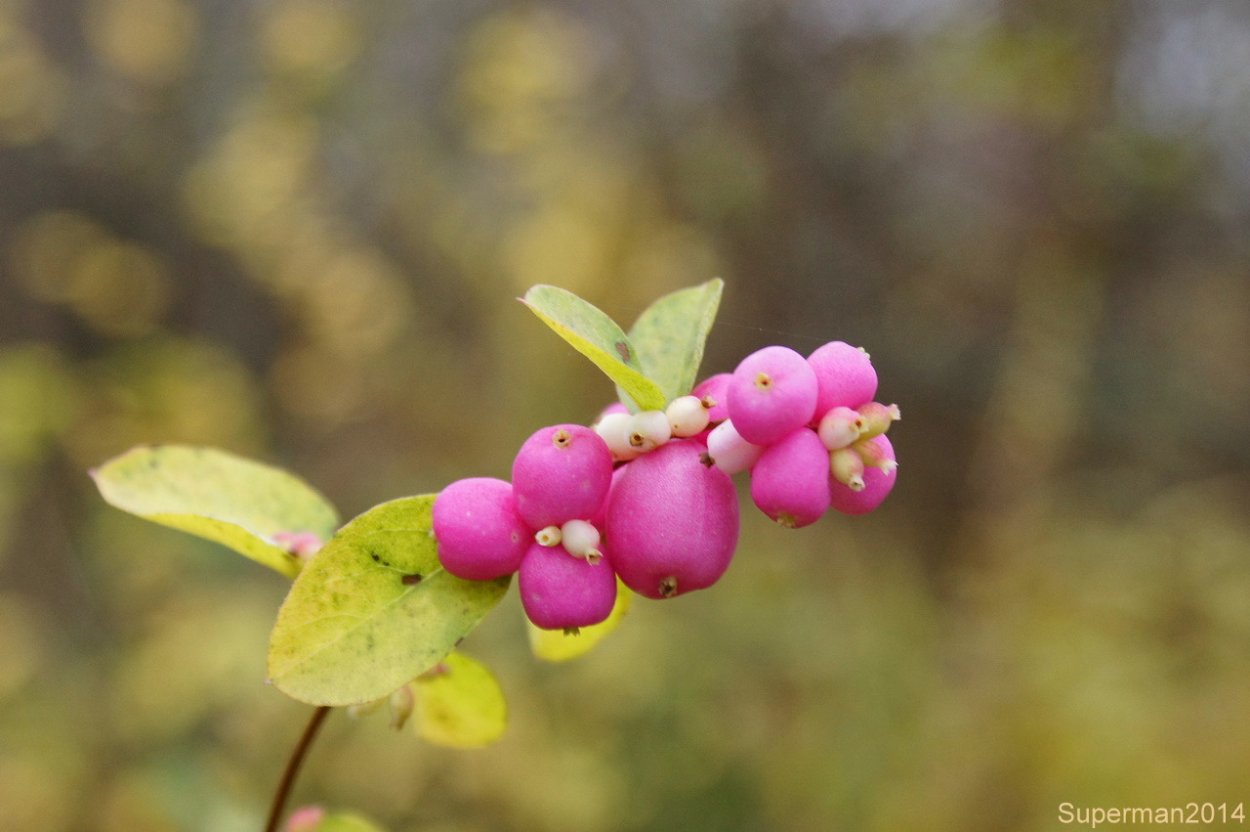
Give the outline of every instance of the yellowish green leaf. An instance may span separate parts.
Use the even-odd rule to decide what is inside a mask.
[[[554,286],[538,285],[531,288],[521,300],[541,320],[573,347],[588,358],[619,386],[638,409],[662,409],[665,404],[664,394],[660,387],[643,373],[633,345],[624,332],[609,316],[571,292]]]
[[[504,595],[510,580],[466,581],[447,573],[439,563],[430,514],[435,495],[422,495],[382,503],[350,522],[312,560],[296,580],[279,613],[271,638],[268,669],[273,684],[292,698],[316,705],[347,705],[363,703],[385,696],[440,662]]]
[[[174,445],[136,447],[90,472],[104,499],[114,506],[154,522],[217,542],[285,575],[296,576],[302,563],[274,541],[275,534],[308,532],[323,540],[331,536],[338,524],[338,515],[326,499],[303,481],[282,470],[215,449]]]
[[[689,393],[694,385],[703,356],[705,343],[718,309],[724,282],[717,278],[697,286],[680,290],[659,298],[641,314],[628,333],[641,370],[661,388],[666,401]]]
[[[415,730],[420,737],[439,746],[458,748],[473,748],[485,746],[499,739],[505,731],[507,720],[507,708],[501,687],[492,673],[481,663],[458,652],[452,652],[438,666],[414,680],[413,685],[416,696]]]

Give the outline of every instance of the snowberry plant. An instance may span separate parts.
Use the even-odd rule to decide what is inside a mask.
[[[172,446],[137,447],[91,472],[106,501],[133,514],[221,543],[295,580],[270,635],[268,679],[279,691],[318,707],[276,793],[267,829],[276,829],[302,753],[331,707],[359,715],[385,704],[398,727],[413,713],[418,735],[438,744],[466,747],[488,744],[503,732],[505,708],[499,684],[484,666],[455,649],[516,581],[537,658],[558,662],[583,654],[620,623],[633,595],[665,600],[713,586],[731,566],[741,523],[734,475],[746,475],[753,504],[784,528],[812,525],[830,510],[856,515],[877,508],[894,486],[897,464],[886,432],[899,417],[897,405],[877,403],[877,375],[866,351],[836,340],[805,356],[786,346],[768,346],[743,358],[734,370],[695,383],[704,344],[720,302],[721,280],[663,296],[643,313],[627,333],[597,308],[561,288],[536,285],[521,300],[533,313],[615,382],[618,398],[591,425],[559,424],[538,428],[519,446],[508,480],[477,475],[451,483],[439,493],[404,497],[378,505],[341,527],[335,511],[318,492],[290,474],[213,449]],[[290,829],[375,829],[361,819],[306,808],[292,816]]]

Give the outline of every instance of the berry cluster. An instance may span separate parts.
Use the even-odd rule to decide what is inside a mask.
[[[732,373],[711,377],[695,391],[725,401],[724,419],[707,436],[708,453],[715,465],[729,473],[750,470],[752,499],[763,512],[783,526],[795,528],[815,523],[829,508],[848,514],[862,514],[877,508],[892,489],[897,466],[893,448],[885,434],[892,422],[901,418],[898,407],[873,401],[878,381],[868,353],[843,342],[829,342],[806,358],[788,347],[769,346],[746,357]]]
[[[713,376],[660,410],[629,413],[621,404],[608,407],[592,428],[568,424],[545,427],[528,438],[514,458],[511,483],[493,478],[469,478],[450,484],[433,505],[433,526],[444,568],[468,580],[487,580],[517,573],[526,616],[539,628],[571,630],[606,620],[616,600],[617,578],[633,591],[649,598],[666,598],[713,585],[728,568],[739,534],[739,508],[730,474],[750,470],[752,498],[759,508],[783,526],[798,527],[813,523],[830,507],[846,513],[864,513],[878,506],[894,485],[896,462],[885,431],[899,416],[897,407],[873,402],[878,379],[866,352],[834,341],[806,358],[785,347],[767,347],[745,358],[733,373]]]

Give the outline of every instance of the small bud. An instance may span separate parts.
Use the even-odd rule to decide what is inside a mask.
[[[541,529],[534,534],[534,539],[539,545],[550,548],[559,545],[562,541],[562,530],[561,526],[551,525]]]
[[[817,432],[825,447],[830,451],[836,450],[850,446],[859,439],[861,430],[864,425],[864,419],[856,410],[843,406],[839,406],[831,409],[820,421]]]
[[[886,472],[873,466],[863,472],[864,488],[856,492],[847,487],[835,485],[831,488],[832,507],[842,513],[854,515],[864,514],[874,510],[882,503],[891,491],[897,479],[897,470]],[[879,447],[882,454],[886,459],[894,460],[895,454],[887,436],[879,436],[863,441]]]
[[[599,547],[601,540],[601,535],[598,529],[588,521],[577,519],[565,522],[560,530],[563,546],[570,555],[584,559],[593,564],[598,562],[602,557],[602,553]]]
[[[833,476],[836,480],[854,491],[861,491],[865,486],[863,475],[864,471],[864,463],[859,454],[849,448],[842,448],[832,452],[830,456],[830,468]]]
[[[612,412],[602,416],[594,426],[594,430],[606,443],[615,461],[627,461],[639,456],[639,451],[630,444],[630,432],[633,422],[633,416],[627,412]]]
[[[297,808],[288,818],[285,832],[312,832],[319,827],[326,816],[326,812],[324,808],[314,805]]]
[[[710,405],[705,405],[699,398],[692,395],[675,398],[667,407],[665,413],[671,428],[672,435],[683,438],[693,436],[704,430],[708,426]]]
[[[668,442],[672,435],[672,430],[667,416],[661,411],[641,411],[633,416],[629,427],[628,438],[629,445],[638,453],[646,453]]]
[[[887,474],[893,473],[897,469],[898,465],[896,461],[888,455],[880,444],[867,440],[863,440],[854,444],[852,448],[859,456],[867,468],[875,468]]]
[[[707,453],[716,467],[728,474],[733,474],[750,469],[760,457],[764,450],[762,446],[752,444],[743,439],[730,419],[726,419],[709,433],[707,439]]]
[[[400,730],[413,712],[415,705],[415,699],[411,685],[405,684],[391,694],[389,699],[390,715],[390,727],[395,730]]]
[[[859,407],[858,411],[863,418],[864,424],[861,430],[860,439],[869,439],[886,433],[892,422],[901,420],[901,414],[897,404],[885,405],[878,402],[870,402]]]
[[[321,540],[316,534],[309,532],[280,531],[273,534],[272,539],[275,544],[285,550],[298,559],[303,560],[308,560],[319,551],[323,544]]]

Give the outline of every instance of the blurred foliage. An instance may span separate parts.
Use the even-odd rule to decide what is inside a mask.
[[[613,391],[512,299],[536,282],[564,285],[625,322],[661,293],[721,275],[727,290],[704,368],[713,373],[771,341],[807,350],[835,337],[866,346],[906,420],[895,433],[904,476],[881,512],[784,533],[751,513],[736,563],[716,590],[633,609],[624,626],[585,659],[552,667],[532,660],[514,597],[473,634],[471,650],[498,673],[512,713],[508,734],[487,752],[437,750],[371,722],[331,718],[295,799],[360,810],[393,830],[1036,830],[1052,828],[1059,802],[1111,806],[1242,800],[1250,736],[1250,420],[1250,6],[1218,0],[1025,3],[1021,0],[735,0],[720,2],[357,3],[350,0],[0,0],[0,828],[7,830],[254,830],[306,711],[264,685],[265,637],[287,586],[280,576],[104,506],[84,471],[140,441],[210,444],[298,471],[350,516],[385,498],[432,491],[462,475],[505,475],[514,449],[538,425],[591,418]]]

